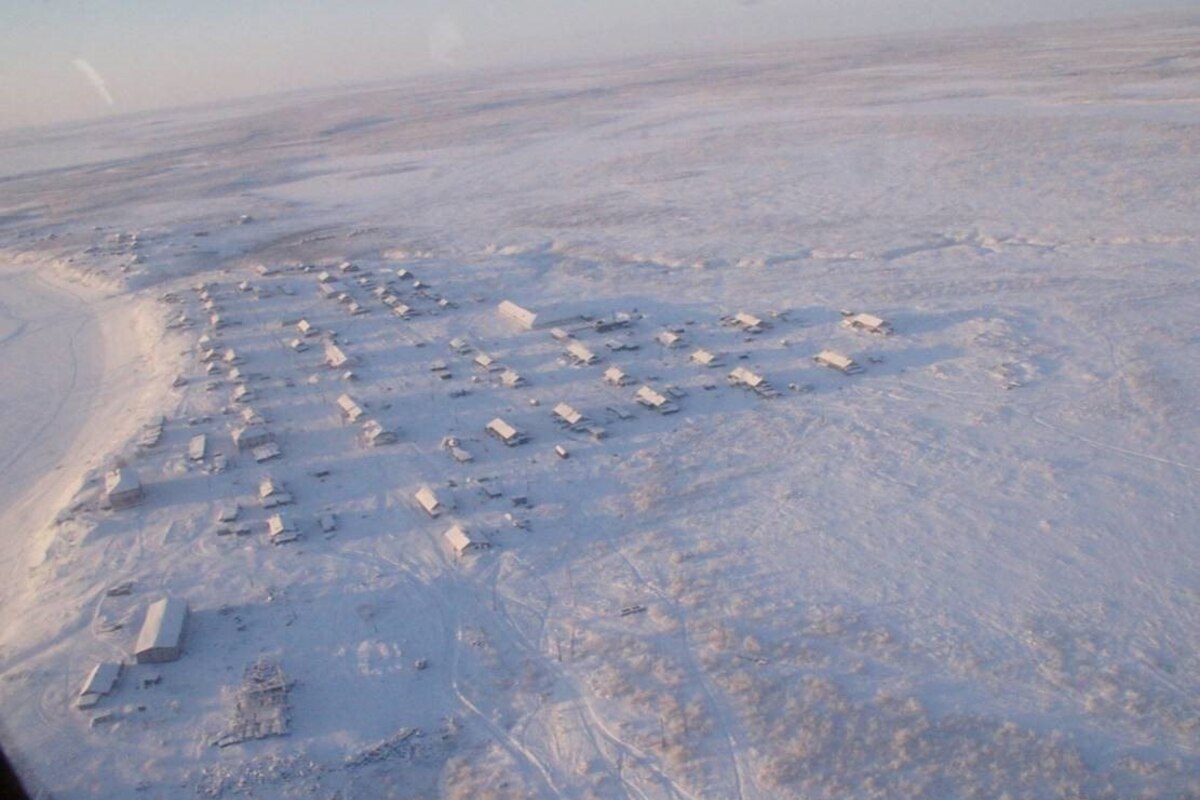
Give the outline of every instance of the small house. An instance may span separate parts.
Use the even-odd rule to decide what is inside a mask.
[[[573,407],[566,403],[558,403],[552,410],[553,416],[559,421],[569,426],[575,426],[581,424],[585,418],[583,414]]]
[[[720,357],[709,351],[701,348],[694,351],[689,358],[694,363],[704,367],[715,367],[720,365]]]
[[[682,345],[682,335],[672,330],[665,330],[656,335],[656,340],[665,347],[672,348]]]
[[[317,327],[313,325],[306,319],[301,319],[296,325],[297,331],[303,336],[308,337],[316,335],[320,331]]]
[[[486,426],[486,432],[495,437],[508,446],[514,446],[522,443],[526,441],[527,437],[514,427],[498,417],[490,421]]]
[[[460,525],[455,525],[443,533],[448,544],[456,556],[460,557],[465,553],[471,550],[486,549],[490,544],[481,538],[470,533],[467,529]]]
[[[325,345],[324,351],[325,355],[325,364],[333,368],[340,368],[349,364],[350,359],[342,349],[336,344],[330,342]]]
[[[882,318],[868,313],[856,313],[844,315],[843,324],[850,328],[880,335],[888,335],[892,333],[892,329],[890,323]]]
[[[665,396],[656,391],[648,385],[643,385],[635,392],[635,400],[640,404],[664,414],[674,413],[678,410],[678,406]]]
[[[343,416],[350,422],[356,422],[366,413],[360,404],[347,393],[343,393],[335,400]]]
[[[448,343],[451,350],[461,355],[464,355],[470,352],[471,348],[470,342],[461,337],[454,337]]]
[[[296,526],[289,517],[282,513],[276,513],[267,518],[267,534],[272,544],[282,544],[295,541],[299,538],[299,532]]]
[[[581,365],[588,365],[596,363],[599,359],[593,352],[582,343],[578,341],[570,341],[566,347],[566,355],[575,363]]]
[[[760,333],[765,329],[766,325],[763,320],[754,315],[744,312],[739,312],[732,317],[733,325],[741,328],[748,333]]]
[[[252,449],[251,453],[256,463],[262,463],[280,457],[282,452],[278,444],[274,442],[269,442]]]
[[[182,645],[185,623],[188,613],[188,607],[185,601],[175,598],[163,598],[153,603],[148,607],[143,624],[136,642],[134,655],[137,663],[162,663],[178,660],[182,653]]]
[[[778,394],[764,377],[748,368],[739,366],[731,371],[728,376],[728,380],[731,385],[749,389],[765,397],[774,397]]]
[[[317,276],[317,281],[322,284],[329,284],[337,281],[339,277],[323,269]]]
[[[188,456],[189,460],[194,461],[203,461],[207,453],[207,435],[202,433],[192,437],[189,443]]]
[[[501,383],[506,387],[515,388],[525,385],[526,381],[521,375],[514,370],[510,369],[506,369],[500,376]]]
[[[100,698],[110,693],[120,676],[123,668],[123,662],[117,661],[115,662],[98,662],[89,673],[82,686],[76,704],[77,708],[90,708],[98,703]]]
[[[259,496],[263,508],[272,508],[293,503],[293,498],[282,483],[268,476],[261,480],[259,486]]]
[[[422,486],[415,494],[415,498],[417,502],[430,516],[435,518],[439,516],[443,509],[443,505],[433,490],[427,486]]]
[[[144,495],[142,486],[137,476],[132,470],[119,468],[108,472],[105,478],[105,495],[111,508],[116,509],[128,508],[137,504],[141,501]]]
[[[396,317],[404,319],[413,316],[415,313],[411,307],[401,302],[398,302],[392,306],[392,312]]]
[[[630,381],[629,375],[618,367],[612,366],[605,370],[603,377],[605,381],[611,385],[620,387],[627,385]]]
[[[850,357],[836,351],[828,350],[824,350],[813,357],[814,362],[819,364],[842,372],[846,374],[855,374],[863,371],[862,367]]]
[[[393,431],[386,429],[379,421],[371,419],[364,422],[362,429],[362,434],[364,442],[370,447],[374,447],[394,444],[397,440],[397,434]]]
[[[232,437],[235,446],[240,450],[252,449],[272,441],[274,437],[262,422],[250,422],[233,430]]]
[[[500,369],[500,365],[489,355],[480,351],[473,360],[476,366],[488,371]]]

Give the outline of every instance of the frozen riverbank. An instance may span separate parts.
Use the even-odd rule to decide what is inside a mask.
[[[152,306],[136,298],[85,285],[50,262],[18,262],[5,256],[0,262],[0,405],[6,410],[0,417],[0,546],[5,555],[0,580],[0,602],[7,608],[0,642],[9,643],[20,637],[24,616],[10,611],[22,605],[21,594],[31,588],[27,579],[31,569],[41,561],[53,537],[52,520],[74,494],[85,475],[101,466],[106,456],[118,449],[149,416],[168,402],[170,357],[158,349],[163,340],[162,327]]]

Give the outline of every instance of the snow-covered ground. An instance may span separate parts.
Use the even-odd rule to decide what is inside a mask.
[[[842,42],[299,95],[0,136],[3,546],[8,560],[0,623],[0,736],[30,777],[58,798],[155,797],[1175,797],[1200,795],[1200,538],[1200,366],[1197,362],[1200,135],[1200,19],[1184,17]],[[265,656],[287,673],[288,735],[229,744],[243,671]],[[134,665],[132,650],[149,602],[168,594],[190,605],[182,659]],[[547,329],[523,330],[495,310],[505,298],[556,318],[601,360],[577,367]],[[260,464],[230,438],[248,408],[265,418],[281,454]],[[118,463],[141,478],[146,498],[128,510],[103,507],[103,472]],[[74,708],[81,684],[99,660],[127,663],[115,689],[90,710]],[[399,440],[371,449],[334,403],[345,391]],[[896,331],[884,337],[847,328],[842,309],[882,315]],[[442,534],[457,523],[491,545],[456,558]],[[763,375],[778,394],[765,398],[726,380],[737,365]],[[671,396],[679,412],[660,415],[633,400],[643,382]],[[262,478],[280,480],[296,502],[266,510],[257,497]],[[847,353],[865,369],[848,376],[812,362],[825,348]],[[554,421],[558,402],[578,408],[605,436]],[[483,430],[497,416],[530,438],[509,448]],[[281,510],[300,538],[272,545],[266,519]],[[354,380],[321,362],[332,339],[350,356]],[[473,362],[481,352],[525,378],[516,388]],[[630,324],[601,333],[575,316],[622,313]],[[432,519],[414,497],[428,485],[446,506]],[[726,324],[737,311],[763,318],[761,334]],[[320,296],[320,271],[330,271],[343,301]],[[601,378],[614,365],[635,379],[619,388]],[[690,362],[697,347],[720,355],[721,367]],[[241,508],[232,526],[215,519],[233,501]],[[682,333],[679,348],[656,341],[666,328]],[[187,452],[196,435],[208,436],[202,460]],[[474,458],[455,461],[445,437]]]

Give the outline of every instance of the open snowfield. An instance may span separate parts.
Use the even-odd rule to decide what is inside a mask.
[[[310,93],[0,135],[0,576],[0,738],[33,782],[55,798],[997,798],[1200,798],[1200,183],[1200,18],[1192,16],[839,42]],[[232,742],[244,670],[264,657],[287,673],[287,735]],[[180,661],[135,665],[133,648],[149,603],[169,594],[190,606]],[[556,320],[599,361],[576,366],[547,328],[526,330],[496,312],[505,298]],[[280,453],[260,463],[230,437],[251,409],[266,422]],[[106,508],[103,473],[118,464],[139,477],[146,496],[131,509]],[[74,707],[89,670],[102,660],[126,662],[116,686],[91,709]],[[335,402],[344,391],[399,440],[371,448]],[[895,332],[876,336],[844,325],[841,310],[881,315]],[[457,523],[490,545],[455,556],[443,533]],[[726,379],[740,365],[765,377],[777,396],[761,396]],[[848,354],[864,369],[850,376],[813,363],[826,348]],[[679,411],[663,415],[634,401],[642,383],[668,395]],[[258,487],[270,476],[295,502],[264,509]],[[484,430],[498,416],[529,438],[509,447]],[[278,512],[298,538],[273,544],[267,518]],[[756,334],[722,320],[741,311],[764,320]],[[571,428],[551,416],[563,401],[587,417]],[[443,503],[435,519],[414,498],[425,486]],[[601,333],[590,323],[621,313],[629,324]],[[711,368],[688,359],[700,347],[721,357]],[[616,365],[633,380],[615,387],[601,377]],[[334,341],[351,363],[323,364]],[[656,340],[668,328],[683,338],[673,349]]]

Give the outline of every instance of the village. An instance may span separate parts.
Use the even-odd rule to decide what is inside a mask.
[[[802,402],[812,385],[790,379],[824,367],[851,377],[865,368],[848,354],[810,344],[813,334],[785,311],[716,313],[707,318],[652,319],[634,309],[594,308],[535,310],[510,301],[444,294],[406,267],[345,262],[327,265],[258,266],[243,278],[205,281],[159,298],[169,309],[168,327],[196,337],[190,372],[179,375],[173,384],[186,398],[187,418],[149,422],[137,443],[138,459],[106,472],[100,505],[113,519],[170,491],[158,480],[141,480],[144,464],[173,460],[210,485],[207,535],[225,540],[228,547],[303,547],[305,542],[336,539],[340,522],[353,516],[356,473],[390,474],[392,458],[415,464],[423,480],[394,488],[413,510],[406,527],[441,540],[447,557],[464,569],[493,545],[520,549],[529,535],[556,536],[555,526],[588,524],[574,513],[545,519],[537,496],[560,461],[620,458],[612,439],[655,434],[683,407],[699,403],[705,393]],[[96,662],[79,689],[77,707],[91,711],[92,727],[117,721],[118,680],[129,670],[144,688],[159,683],[160,675],[139,666],[177,661],[187,653],[188,597],[147,597],[138,632],[127,659]],[[891,323],[871,313],[841,311],[841,328],[866,336],[838,337],[881,364],[870,337],[891,335]],[[220,746],[287,732],[286,678],[277,676],[271,724],[216,739]],[[299,417],[327,419],[319,442],[303,444],[289,432],[288,421]],[[755,362],[759,353],[786,382],[781,392]],[[336,473],[346,473],[344,498],[321,488]],[[135,584],[125,581],[108,590],[109,597],[129,597]],[[421,397],[435,400],[434,414],[413,414]],[[162,436],[167,428],[180,431],[176,454]],[[297,316],[296,299],[318,298]],[[634,604],[619,610],[623,617],[646,609]]]
[[[1180,797],[1197,795],[1196,470],[1195,268],[1194,24],[1091,22],[1012,31],[820,42],[725,54],[590,65],[308,92],[125,115],[0,138],[0,344],[7,370],[0,432],[6,581],[0,582],[0,738],[39,800],[443,797],[453,800],[577,797],[586,800]]]

